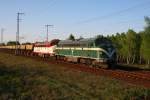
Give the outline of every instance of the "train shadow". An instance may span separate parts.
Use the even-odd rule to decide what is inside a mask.
[[[118,64],[114,66],[116,67],[112,68],[115,70],[120,69],[118,70],[131,71],[150,71],[150,69],[146,68],[134,67],[136,66],[128,65],[122,65]]]

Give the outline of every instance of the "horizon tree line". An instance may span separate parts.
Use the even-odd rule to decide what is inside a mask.
[[[150,66],[150,19],[149,17],[145,17],[146,27],[145,26],[144,31],[139,32],[135,32],[133,29],[129,29],[127,32],[119,33],[114,34],[116,35],[107,36],[107,38],[111,40],[114,44],[117,50],[117,62],[121,63],[132,64],[146,64]]]

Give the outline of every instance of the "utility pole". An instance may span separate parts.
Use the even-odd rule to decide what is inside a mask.
[[[20,20],[20,15],[21,15],[25,14],[23,13],[18,12],[17,15],[17,26],[16,39],[16,51],[15,52],[17,56],[19,47],[17,44],[19,43],[19,36],[20,28],[19,30],[20,26],[19,27],[20,24],[19,23],[21,19]]]
[[[1,42],[3,45],[3,38],[4,28],[2,28],[1,31]]]
[[[45,25],[47,29],[47,33],[46,42],[48,42],[49,38],[48,39],[49,35],[47,34],[49,34],[49,30],[48,30],[50,26],[54,26],[52,25]]]

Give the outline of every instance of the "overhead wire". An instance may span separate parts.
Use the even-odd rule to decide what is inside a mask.
[[[118,11],[108,14],[101,16],[100,16],[93,18],[81,21],[76,23],[77,24],[83,24],[88,23],[99,20],[103,20],[113,16],[116,16],[125,12],[131,11],[132,10],[141,6],[144,7],[144,5],[150,4],[150,1],[146,1],[148,2],[141,3],[131,7]]]

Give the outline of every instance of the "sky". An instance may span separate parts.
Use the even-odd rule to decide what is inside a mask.
[[[144,28],[145,24],[144,20],[144,16],[150,16],[150,0],[0,0],[0,29],[3,28],[5,29],[4,34],[4,42],[6,42],[15,40],[16,36],[17,26],[17,12],[25,13],[26,14],[20,16],[21,20],[20,21],[20,41],[22,42],[26,42],[45,41],[46,39],[46,29],[45,24],[53,25],[53,27],[49,27],[49,40],[56,39],[67,39],[70,34],[74,34],[77,38],[81,36],[86,38],[90,38],[95,36],[98,35],[110,35],[114,34],[118,32],[125,32],[129,29],[133,29],[137,32],[142,31]]]

